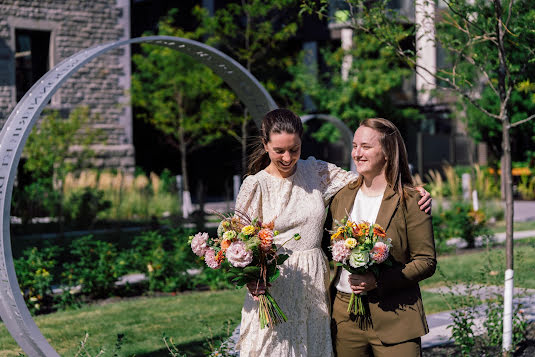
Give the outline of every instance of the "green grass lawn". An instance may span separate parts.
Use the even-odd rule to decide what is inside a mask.
[[[176,296],[130,299],[103,305],[94,305],[75,310],[58,312],[53,314],[37,316],[35,320],[41,331],[61,356],[74,356],[87,330],[89,336],[87,344],[95,356],[101,347],[108,352],[103,355],[112,357],[118,334],[124,334],[124,342],[118,356],[170,356],[162,339],[164,334],[171,338],[180,351],[188,356],[203,356],[207,348],[206,342],[212,334],[214,340],[228,336],[229,320],[231,333],[239,322],[241,308],[245,292],[241,290],[228,290],[215,292],[198,292],[181,294]],[[0,325],[0,356],[17,356],[21,351],[7,331],[4,325]]]
[[[513,226],[515,231],[535,230],[535,221],[529,221],[525,222],[515,222]],[[506,228],[505,221],[498,221],[500,222],[496,222],[495,226],[491,228],[494,233],[501,233],[505,232]]]
[[[36,323],[58,353],[63,356],[74,356],[87,330],[89,335],[88,344],[94,356],[101,347],[107,352],[103,356],[112,356],[118,334],[124,334],[124,342],[118,356],[170,356],[162,340],[163,335],[171,337],[181,352],[189,356],[203,356],[207,350],[207,340],[216,341],[227,336],[239,322],[242,303],[245,291],[227,290],[226,291],[185,293],[176,296],[130,299],[99,305],[88,306],[77,310],[66,311],[35,317]],[[438,257],[438,271],[434,276],[420,283],[423,288],[459,283],[474,283],[492,285],[503,285],[505,262],[505,255],[503,246],[475,252]],[[529,239],[515,242],[515,287],[535,288],[535,239]],[[430,314],[450,309],[441,294],[422,291],[426,314]],[[0,356],[17,356],[21,351],[8,333],[4,326],[0,324]]]
[[[477,252],[442,256],[438,258],[438,266],[437,271],[432,277],[421,282],[420,286],[425,287],[442,286],[457,283],[474,283],[486,285],[503,285],[505,266],[505,250],[503,246],[488,249],[483,249]],[[515,255],[514,259],[515,271],[515,287],[535,288],[535,276],[532,271],[535,271],[535,241],[532,239],[515,241]]]

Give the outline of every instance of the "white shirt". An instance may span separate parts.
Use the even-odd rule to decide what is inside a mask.
[[[350,215],[350,220],[356,223],[359,223],[365,221],[371,225],[375,223],[381,204],[384,194],[384,192],[377,196],[369,196],[364,193],[362,189],[358,190]],[[336,288],[339,291],[350,294],[352,291],[348,280],[350,273],[345,269],[340,269],[337,279]]]

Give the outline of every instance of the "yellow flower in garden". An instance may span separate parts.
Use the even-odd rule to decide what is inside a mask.
[[[255,227],[251,225],[246,225],[248,226],[243,227],[241,233],[245,234],[246,235],[251,235],[255,233]]]
[[[347,248],[352,249],[357,245],[357,240],[353,238],[348,238],[345,240],[345,244],[344,244]]]

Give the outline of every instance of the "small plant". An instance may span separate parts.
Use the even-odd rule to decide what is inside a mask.
[[[81,293],[95,298],[100,298],[109,296],[114,289],[115,283],[119,277],[119,272],[116,266],[116,262],[117,252],[115,247],[110,243],[94,239],[93,236],[89,235],[75,240],[72,242],[70,250],[71,258],[64,266],[65,276],[65,284],[70,287],[80,284]]]
[[[446,177],[446,185],[449,196],[453,199],[457,199],[461,194],[461,180],[454,167],[448,164],[443,166],[443,170]]]
[[[136,263],[136,267],[139,271],[143,271],[147,276],[150,291],[158,291],[171,292],[180,291],[193,286],[191,278],[187,272],[187,270],[194,266],[195,256],[191,251],[188,244],[188,237],[191,232],[181,229],[177,229],[164,232],[158,231],[149,231],[141,234],[134,238],[133,245],[133,256]]]
[[[480,210],[476,211],[473,210],[470,203],[458,202],[453,204],[452,208],[441,213],[443,216],[444,223],[447,230],[447,234],[451,237],[460,237],[466,241],[469,249],[475,247],[475,239],[479,236],[490,236],[491,232],[486,223],[486,217],[483,211]]]
[[[27,307],[31,312],[36,314],[49,311],[53,306],[52,284],[54,279],[54,270],[58,253],[58,249],[54,247],[48,247],[40,249],[35,247],[30,249],[25,250],[22,257],[15,260],[15,267],[20,288],[24,296]]]
[[[500,198],[500,181],[493,175],[491,175],[488,169],[482,169],[479,165],[475,164],[473,168],[474,169],[473,176],[473,189],[477,191],[480,198],[485,199]]]
[[[88,187],[86,187],[80,190],[70,192],[66,198],[64,205],[65,207],[65,221],[67,225],[73,225],[80,228],[90,228],[94,223],[99,213],[105,211],[111,207],[111,202],[105,199],[104,198],[104,192]]]
[[[453,320],[451,325],[447,326],[452,329],[452,337],[454,340],[456,345],[460,347],[462,356],[471,356],[472,349],[475,345],[475,337],[473,332],[474,320],[475,318],[472,309],[464,309],[460,310],[456,310],[450,314]]]
[[[484,327],[486,331],[486,341],[489,346],[502,347],[503,329],[503,314],[504,304],[502,295],[496,294],[494,298],[489,300],[485,311],[486,315],[486,319],[484,322]],[[514,351],[518,345],[526,339],[526,335],[528,323],[522,309],[522,305],[516,304],[513,316],[512,350]]]
[[[527,200],[534,200],[535,198],[535,176],[531,177],[531,178],[526,175],[522,175],[519,183],[517,187],[519,193],[522,199]]]

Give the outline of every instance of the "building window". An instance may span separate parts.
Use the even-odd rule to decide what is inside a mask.
[[[49,70],[49,56],[50,31],[41,31],[16,29],[15,33],[16,49],[15,53],[16,91],[17,102],[19,101],[35,82]]]

